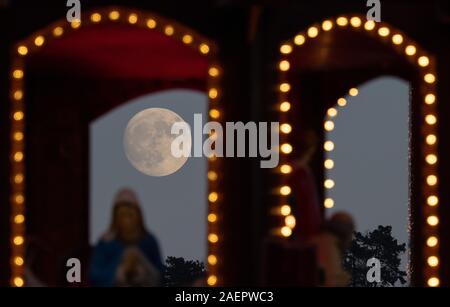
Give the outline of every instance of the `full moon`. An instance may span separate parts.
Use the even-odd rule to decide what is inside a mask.
[[[172,142],[178,135],[171,135],[171,127],[175,122],[185,122],[178,114],[170,110],[162,108],[148,108],[134,115],[129,121],[126,128],[123,141],[125,153],[131,164],[139,171],[147,175],[159,177],[169,175],[180,169],[186,162],[188,158],[183,156],[178,158],[173,156],[171,152],[171,146]],[[188,143],[185,144],[190,146],[191,138]]]

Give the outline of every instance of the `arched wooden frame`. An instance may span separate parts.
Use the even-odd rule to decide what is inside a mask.
[[[117,7],[109,7],[83,12],[80,20],[69,23],[65,20],[58,21],[36,32],[17,44],[14,48],[12,55],[10,94],[11,104],[11,138],[10,167],[11,193],[10,197],[11,215],[11,256],[10,260],[11,270],[11,286],[20,287],[25,284],[24,275],[25,261],[25,242],[26,238],[25,227],[26,210],[25,183],[26,170],[25,165],[25,123],[26,117],[24,76],[26,72],[25,58],[30,54],[37,52],[46,46],[47,42],[58,39],[73,32],[82,27],[89,27],[107,23],[118,23],[127,24],[153,31],[158,31],[175,40],[198,51],[201,55],[207,57],[209,62],[208,77],[209,116],[211,120],[220,121],[223,116],[220,101],[221,92],[220,85],[220,78],[222,71],[217,60],[217,49],[214,43],[184,26],[155,14],[136,10]],[[224,173],[220,171],[220,164],[216,158],[210,156],[208,166],[208,193],[207,238],[208,242],[207,269],[207,285],[216,286],[222,283],[220,272],[220,236],[222,232],[220,228],[222,214],[219,205],[222,199],[222,194],[219,188],[219,184],[223,179],[218,175]]]
[[[423,196],[424,201],[421,205],[423,220],[420,225],[423,238],[420,245],[423,252],[424,262],[423,275],[427,285],[433,287],[439,286],[439,235],[438,230],[439,216],[437,207],[439,201],[437,163],[438,159],[437,142],[436,81],[435,58],[400,31],[383,22],[365,21],[365,16],[359,15],[341,16],[312,25],[304,32],[299,33],[292,39],[283,43],[280,47],[280,60],[278,64],[280,82],[277,106],[279,117],[281,134],[280,139],[280,148],[281,152],[279,178],[277,189],[279,196],[278,201],[270,211],[287,216],[282,224],[274,224],[271,232],[280,236],[289,237],[295,224],[289,214],[290,208],[287,202],[287,198],[291,192],[288,182],[290,170],[290,154],[294,150],[289,142],[290,126],[288,122],[288,115],[293,99],[287,73],[290,67],[288,56],[296,48],[300,48],[310,40],[317,38],[323,32],[332,31],[336,29],[360,32],[390,47],[405,58],[416,70],[420,77],[420,84],[417,92],[421,101],[420,108],[421,125],[420,130],[420,166],[421,173],[419,194]]]

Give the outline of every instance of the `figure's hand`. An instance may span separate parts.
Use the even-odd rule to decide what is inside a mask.
[[[124,252],[122,260],[122,263],[125,269],[125,270],[129,270],[133,268],[139,260],[140,256],[140,253],[138,249],[134,247],[128,247]]]

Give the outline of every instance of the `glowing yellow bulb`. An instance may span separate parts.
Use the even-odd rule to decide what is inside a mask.
[[[208,215],[208,221],[212,223],[216,222],[217,220],[217,215],[212,213]]]
[[[293,228],[294,228],[296,224],[296,220],[294,216],[293,215],[289,215],[285,217],[285,225],[292,229]]]
[[[324,162],[324,167],[327,169],[332,169],[334,166],[334,161],[331,159],[326,159]]]
[[[43,45],[45,41],[45,38],[44,37],[40,35],[41,36],[37,36],[34,41],[34,44],[39,47]]]
[[[214,119],[218,119],[220,116],[220,111],[219,111],[216,109],[211,109],[209,112],[210,117]]]
[[[19,46],[17,50],[17,51],[20,55],[24,56],[28,53],[28,49],[27,47],[22,45],[23,46]]]
[[[112,20],[118,20],[120,17],[120,13],[117,11],[111,11],[109,14],[109,18]]]
[[[76,29],[80,27],[81,25],[81,21],[79,20],[75,20],[71,22],[71,27],[74,29]]]
[[[183,36],[182,39],[183,43],[187,44],[191,44],[193,40],[193,37],[191,35],[187,34]]]
[[[218,174],[214,171],[209,171],[208,174],[208,179],[211,181],[213,181],[217,180],[218,176]]]
[[[358,17],[352,17],[350,20],[350,24],[354,27],[356,28],[361,26],[362,22],[360,18]]]
[[[348,19],[345,17],[339,17],[338,19],[337,17],[336,23],[340,26],[346,26],[348,23]]]
[[[23,174],[18,174],[14,176],[14,183],[19,184],[23,182],[24,178]]]
[[[326,141],[324,144],[324,149],[327,151],[332,151],[334,148],[334,143],[331,141]]]
[[[285,44],[280,47],[280,52],[283,54],[290,54],[292,51],[292,46],[287,44]]]
[[[427,94],[425,97],[425,103],[429,105],[430,105],[434,103],[436,98],[434,94]]]
[[[219,239],[217,235],[218,234],[210,233],[208,236],[208,241],[212,243],[217,243]]]
[[[359,95],[358,94],[358,89],[354,88],[351,88],[349,91],[349,95],[354,97],[355,96]]]
[[[439,262],[439,261],[438,257],[434,256],[430,256],[429,258],[428,256],[427,262],[430,267],[434,267],[438,266]]]
[[[19,69],[17,69],[13,71],[13,78],[16,79],[22,79],[24,74],[23,70]]]
[[[333,117],[335,117],[337,114],[338,113],[336,108],[329,108],[327,112],[328,116]]]
[[[337,103],[339,106],[344,107],[347,103],[346,99],[344,98],[339,98],[337,101]]]
[[[207,280],[207,284],[210,286],[212,286],[216,285],[217,281],[217,277],[214,275],[210,275]]]
[[[437,156],[433,154],[430,154],[426,156],[426,162],[431,165],[434,165],[437,161]]]
[[[426,56],[422,56],[418,58],[418,63],[421,67],[425,67],[429,65],[429,58]]]
[[[63,28],[59,26],[57,28],[56,26],[53,30],[53,34],[56,38],[57,37],[61,36],[64,32]]]
[[[24,238],[21,236],[16,236],[15,238],[14,236],[13,243],[18,246],[23,244],[24,242]]]
[[[284,60],[280,62],[279,65],[279,69],[282,71],[288,71],[290,67],[290,65],[289,61],[285,60]]]
[[[22,224],[25,220],[25,219],[24,215],[20,214],[18,216],[17,214],[14,218],[14,222],[17,224]]]
[[[326,179],[324,182],[324,187],[328,189],[330,189],[334,187],[335,186],[335,182],[331,179]]]
[[[402,44],[403,40],[403,36],[400,34],[396,34],[392,36],[392,41],[395,45],[399,45]]]
[[[23,92],[20,90],[18,90],[14,92],[13,96],[15,100],[21,100],[23,97]]]
[[[290,110],[291,106],[291,104],[289,102],[285,101],[286,102],[282,102],[279,107],[279,110],[282,112],[286,112]]]
[[[217,201],[218,199],[218,193],[216,192],[211,192],[208,196],[208,198],[209,202],[213,203]]]
[[[288,237],[292,235],[292,231],[290,227],[286,226],[285,226],[281,228],[281,235],[285,237]]]
[[[328,209],[333,208],[334,206],[334,200],[330,198],[326,198],[324,201],[324,207]]]
[[[433,278],[429,278],[427,282],[428,286],[433,287],[438,287],[440,283],[440,280],[436,277],[431,277]]]
[[[13,136],[14,140],[18,141],[22,141],[24,137],[23,133],[21,132],[15,132]]]
[[[327,131],[332,131],[334,129],[334,125],[333,121],[325,121],[324,125],[324,129]]]
[[[291,125],[290,125],[286,123],[282,124],[280,127],[280,131],[285,134],[287,134],[291,132],[292,130],[292,129]]]
[[[174,33],[174,28],[171,26],[169,25],[164,28],[164,33],[169,36],[173,35]]]
[[[433,74],[429,73],[424,76],[424,81],[430,84],[431,84],[435,82],[436,78]]]
[[[318,28],[313,26],[314,27],[310,27],[307,32],[307,35],[312,38],[317,37],[319,32]]]
[[[94,13],[92,14],[91,14],[90,18],[92,22],[96,23],[100,22],[102,17],[101,16],[99,13]]]
[[[281,150],[284,154],[288,154],[292,152],[293,149],[291,145],[287,143],[281,145]]]
[[[432,134],[428,134],[430,135],[427,135],[426,139],[426,143],[429,145],[434,145],[437,141],[437,137],[434,135]]]
[[[389,28],[385,27],[381,27],[378,31],[378,34],[383,37],[385,37],[389,35],[390,33],[390,32]]]
[[[138,19],[138,16],[137,15],[133,13],[134,14],[130,14],[128,17],[128,21],[130,24],[134,24],[137,23]]]
[[[282,92],[287,92],[289,91],[291,87],[289,83],[282,83],[281,85],[280,83],[279,90]]]
[[[200,43],[199,49],[202,54],[208,54],[210,50],[209,46],[207,44],[203,43],[201,45]]]
[[[24,117],[24,113],[22,111],[18,111],[14,113],[13,116],[14,120],[19,121],[23,119]]]
[[[146,24],[148,28],[153,29],[156,27],[157,23],[154,19],[150,18],[148,20],[147,18]]]
[[[432,195],[427,198],[427,204],[430,206],[436,206],[438,204],[439,200],[437,196],[433,195]]]
[[[332,21],[328,20],[324,20],[326,21],[323,21],[322,25],[322,29],[325,31],[328,31],[332,29],[333,28],[333,24]]]
[[[291,166],[287,164],[284,164],[280,166],[280,172],[284,174],[288,174],[292,172],[292,168]]]
[[[434,115],[430,114],[428,115],[426,115],[425,120],[427,124],[432,125],[436,124],[437,120],[437,119]]]
[[[292,210],[291,211],[291,207],[288,205],[283,205],[282,207],[281,205],[280,211],[281,215],[286,216],[290,215]]]
[[[427,223],[431,226],[436,226],[439,222],[439,220],[437,216],[431,215],[433,216],[429,216],[427,219]]]
[[[24,263],[24,261],[22,257],[15,257],[14,260],[14,264],[18,266],[22,266]]]
[[[20,162],[22,161],[24,156],[22,152],[19,151],[15,153],[14,156],[14,161],[16,162]]]
[[[215,88],[211,88],[208,93],[209,98],[214,99],[218,97],[218,90]]]
[[[218,261],[216,256],[214,255],[209,255],[208,258],[208,264],[212,265],[216,265]]]
[[[25,200],[23,195],[21,194],[19,194],[15,196],[15,200],[16,204],[20,204],[19,205],[24,203],[24,199]]]
[[[437,178],[438,177],[434,175],[430,175],[428,176],[427,176],[426,180],[428,185],[431,186],[432,186],[436,185],[438,180]]]
[[[304,44],[306,40],[305,36],[301,34],[297,34],[299,35],[296,35],[294,39],[294,43],[299,46]]]
[[[279,191],[281,195],[286,196],[291,194],[291,188],[288,186],[282,186]]]
[[[24,280],[20,277],[15,277],[13,280],[14,286],[19,287],[23,287],[24,283]]]
[[[217,77],[219,74],[219,69],[217,67],[213,66],[211,67],[210,67],[208,72],[211,77]]]
[[[413,45],[408,45],[405,49],[405,53],[409,56],[413,56],[416,52],[416,47]]]
[[[369,20],[367,21],[366,21],[364,26],[365,30],[370,31],[374,29],[376,25],[376,24],[373,20]]]
[[[433,247],[437,246],[438,242],[438,238],[434,236],[430,236],[427,240],[427,246],[432,247]]]

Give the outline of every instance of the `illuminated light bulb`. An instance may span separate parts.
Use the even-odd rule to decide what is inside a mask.
[[[56,38],[57,37],[61,36],[64,32],[63,28],[59,26],[57,28],[56,26],[53,30],[53,34]]]
[[[19,162],[21,162],[22,161],[24,156],[22,152],[19,151],[15,153],[14,156],[14,161]]]
[[[25,219],[24,215],[20,214],[16,215],[14,218],[14,222],[17,224],[22,224],[25,220]]]
[[[427,219],[427,223],[431,226],[436,226],[439,222],[439,220],[437,216],[431,215],[433,216],[429,216]]]
[[[13,71],[13,75],[12,73],[14,79],[22,79],[24,75],[24,74],[23,70],[19,69],[17,69]]]
[[[284,216],[287,216],[291,214],[291,210],[292,211],[290,206],[288,205],[284,205],[280,207],[280,214]]]
[[[210,67],[208,71],[209,75],[212,77],[217,77],[219,74],[219,70],[218,68],[213,66],[214,67]]]
[[[18,111],[14,113],[13,116],[14,120],[19,121],[23,119],[24,117],[24,113],[22,111]]]
[[[366,29],[364,30],[370,31],[374,29],[376,25],[376,23],[372,20],[367,20],[369,21],[365,22],[364,28]]]
[[[169,25],[164,28],[164,33],[169,36],[173,35],[174,33],[174,28],[171,26]]]
[[[413,45],[408,45],[405,49],[405,53],[409,56],[413,56],[416,52],[416,47]]]
[[[437,120],[437,119],[434,115],[430,114],[428,115],[426,115],[425,120],[427,124],[432,125],[436,124]]]
[[[284,186],[280,187],[279,191],[281,195],[286,196],[291,194],[291,188],[288,186]]]
[[[288,154],[292,152],[293,148],[291,147],[293,146],[287,143],[281,145],[281,150],[284,154]]]
[[[327,151],[332,151],[334,148],[334,143],[331,141],[326,141],[324,144],[324,149]]]
[[[286,112],[290,110],[291,106],[291,104],[289,102],[285,101],[286,102],[282,102],[279,107],[280,111],[282,112]]]
[[[326,21],[323,21],[322,25],[322,29],[325,31],[328,31],[332,29],[333,28],[333,24],[332,21],[328,20],[324,20]]]
[[[214,181],[218,179],[218,174],[214,171],[209,171],[208,174],[208,178],[210,181]]]
[[[428,66],[429,64],[429,58],[426,56],[422,56],[418,58],[418,62],[419,66],[424,67]]]
[[[18,174],[14,176],[14,182],[17,184],[19,184],[23,182],[24,178],[23,174]]]
[[[324,182],[324,187],[328,189],[330,189],[334,187],[335,186],[335,182],[331,179],[326,179]]]
[[[209,112],[210,117],[214,119],[218,119],[220,116],[220,111],[219,111],[216,109],[211,109]]]
[[[338,113],[336,108],[329,108],[327,112],[328,116],[333,117],[335,117],[337,114]]]
[[[16,204],[20,204],[19,205],[24,203],[24,199],[25,200],[23,195],[21,194],[15,196],[15,200]]]
[[[111,11],[108,16],[110,16],[108,17],[112,20],[118,20],[120,17],[120,13],[117,11]]]
[[[148,20],[147,18],[146,25],[147,27],[151,29],[152,29],[156,28],[157,24],[157,23],[154,19],[150,18]]]
[[[208,196],[208,200],[212,203],[216,202],[218,199],[218,193],[216,192],[211,192]]]
[[[91,14],[90,18],[92,22],[96,23],[100,22],[102,17],[101,16],[99,13],[94,13],[92,14]]]
[[[191,35],[187,34],[183,36],[182,39],[183,43],[187,44],[191,44],[193,40],[193,37]]]
[[[41,36],[37,36],[34,41],[34,44],[39,47],[43,45],[45,41],[45,38],[44,37],[40,35]]]
[[[293,215],[289,215],[285,217],[285,222],[286,226],[287,226],[292,229],[294,228],[296,224],[296,220],[294,216]]]
[[[287,134],[291,132],[292,130],[292,129],[291,125],[290,125],[286,123],[282,124],[280,127],[280,131],[283,133]]]
[[[24,261],[22,257],[15,257],[14,260],[14,264],[18,266],[22,266],[24,263]]]
[[[311,27],[307,30],[307,34],[310,38],[314,38],[318,36],[319,31],[317,27],[313,26]]]
[[[324,129],[327,131],[332,131],[334,128],[334,122],[332,121],[325,121],[324,125]]]
[[[427,240],[427,246],[432,247],[433,247],[437,246],[438,242],[438,238],[434,236],[430,236]]]
[[[20,90],[18,90],[14,92],[13,96],[15,100],[21,100],[23,97],[23,92]]]
[[[285,44],[280,47],[280,52],[283,54],[289,54],[291,53],[293,49],[291,45]]]
[[[350,23],[353,27],[357,28],[361,26],[362,22],[360,18],[358,17],[353,17],[350,19]]]
[[[336,23],[340,26],[342,27],[347,25],[348,23],[348,19],[345,17],[339,17],[338,19],[337,17]]]
[[[285,226],[281,228],[281,232],[280,230],[282,236],[287,237],[291,236],[292,235],[292,231],[290,227],[286,226]]]
[[[218,261],[216,256],[214,255],[209,255],[207,261],[208,259],[208,264],[212,265],[216,265]]]
[[[426,162],[431,165],[434,165],[437,161],[437,156],[433,154],[430,154],[426,156]]]
[[[133,13],[134,14],[130,14],[128,17],[128,21],[130,24],[134,24],[137,23],[138,19],[138,16],[137,15]]]
[[[214,275],[210,275],[207,280],[207,284],[210,286],[212,286],[216,285],[217,281],[217,277]]]
[[[437,178],[438,177],[434,175],[430,175],[428,176],[427,176],[426,180],[428,185],[431,186],[432,186],[436,185],[438,180]]]
[[[334,161],[331,159],[326,159],[324,162],[324,167],[327,169],[332,169],[334,166]]]
[[[24,238],[21,236],[15,236],[13,240],[13,243],[18,246],[22,245],[24,242]]]
[[[294,43],[299,46],[304,44],[306,40],[305,36],[301,34],[297,34],[299,35],[296,35],[294,39]]]
[[[349,91],[349,95],[354,97],[355,96],[359,95],[358,94],[358,89],[354,88],[351,88]]]
[[[208,241],[212,243],[217,243],[219,239],[217,235],[213,233],[210,233],[208,236]]]
[[[334,200],[330,198],[326,198],[324,201],[324,207],[328,209],[333,208],[334,206]]]
[[[24,283],[24,280],[20,277],[15,277],[13,280],[14,286],[19,287],[23,287]]]
[[[13,136],[14,140],[18,141],[22,141],[24,137],[23,133],[21,132],[15,132]]]
[[[208,54],[210,50],[209,46],[207,44],[203,43],[201,45],[200,43],[199,49],[202,54]]]
[[[75,20],[71,22],[71,27],[74,29],[76,29],[80,27],[81,25],[81,21],[79,20]]]
[[[290,67],[290,65],[289,61],[285,60],[284,60],[280,62],[279,65],[279,69],[282,71],[288,71]]]
[[[212,223],[216,222],[217,220],[217,215],[212,213],[208,215],[208,221]]]
[[[291,87],[289,83],[282,83],[281,85],[280,83],[279,90],[282,92],[287,92],[289,91]]]
[[[342,107],[346,106],[347,102],[345,98],[340,98],[337,100],[337,104]]]
[[[218,97],[218,90],[215,88],[211,88],[208,93],[209,98],[214,99]]]
[[[287,164],[284,164],[280,166],[280,172],[284,174],[288,174],[292,172],[292,166],[291,166]]]
[[[400,34],[396,34],[392,36],[392,40],[393,44],[398,45],[402,44],[403,42],[403,36]]]
[[[436,79],[434,75],[430,73],[426,74],[424,77],[424,81],[430,84],[434,83]]]
[[[429,278],[427,282],[428,286],[433,287],[438,287],[440,283],[440,280],[436,277],[431,277],[433,278]]]
[[[427,262],[430,267],[434,267],[438,266],[439,262],[439,261],[438,257],[434,256],[430,256],[429,258],[428,256]]]
[[[20,55],[24,56],[28,53],[28,49],[27,47],[22,45],[23,46],[19,46],[17,50],[17,51],[19,54]]]
[[[424,100],[426,104],[430,105],[434,103],[435,103],[436,98],[434,94],[428,94],[426,95]]]
[[[429,145],[434,145],[437,141],[437,137],[435,135],[431,134],[429,135],[427,135],[426,139],[426,143]]]
[[[379,27],[378,33],[380,36],[385,37],[389,35],[390,33],[390,32],[389,28],[385,27],[381,27],[380,29]]]
[[[439,200],[437,196],[433,195],[432,195],[427,198],[427,204],[430,206],[436,206],[438,204]]]

